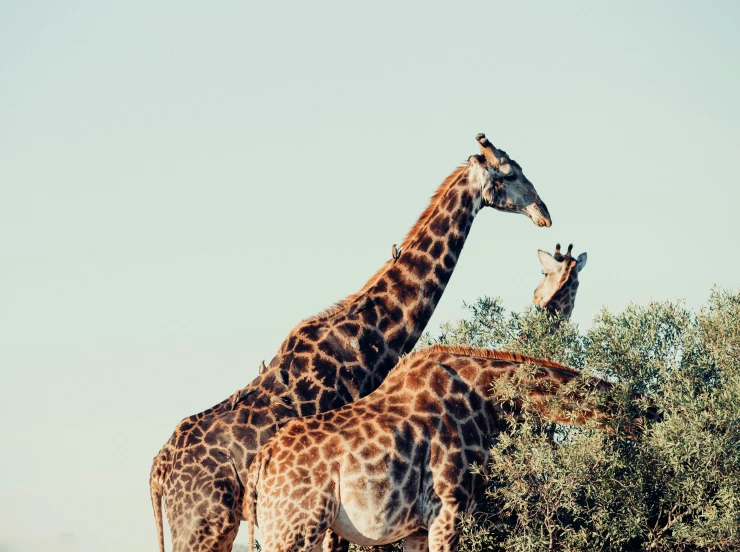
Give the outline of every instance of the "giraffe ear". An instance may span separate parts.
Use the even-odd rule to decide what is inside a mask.
[[[538,250],[539,259],[546,273],[555,272],[559,269],[559,263],[548,251]]]
[[[587,260],[587,253],[585,252],[581,254],[580,254],[577,259],[576,266],[577,271],[579,272],[585,267]]]

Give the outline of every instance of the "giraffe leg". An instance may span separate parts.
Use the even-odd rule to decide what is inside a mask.
[[[240,501],[242,491],[229,467],[215,472],[220,478],[216,480],[209,479],[206,484],[196,488],[170,493],[166,502],[168,518],[172,536],[172,552],[230,552],[240,524],[240,515],[236,506]]]
[[[457,546],[460,534],[457,525],[458,509],[452,505],[445,505],[441,509],[429,528],[429,535],[428,539],[430,552],[456,552]]]
[[[348,552],[350,543],[342,537],[330,530],[326,534],[322,544],[322,552]],[[365,552],[392,552],[392,545],[384,545],[382,546],[364,547],[361,549]]]
[[[192,516],[198,520],[195,525],[183,531],[173,531],[173,552],[231,552],[233,544],[239,528],[239,521],[231,510],[217,508],[210,511],[206,517]]]
[[[426,535],[421,535],[419,536],[408,536],[403,539],[403,552],[429,552],[429,537]]]
[[[322,552],[325,533],[321,531],[317,532],[302,524],[298,524],[289,528],[277,535],[273,534],[265,537],[262,543],[262,549],[271,552]]]
[[[330,530],[328,530],[324,538],[322,544],[322,552],[348,552],[350,543],[339,535]]]
[[[349,547],[349,543],[337,535],[329,535],[329,528],[338,514],[339,508],[338,502],[331,494],[315,491],[306,493],[301,501],[287,505],[283,497],[262,496],[263,503],[258,503],[257,516],[263,540],[261,549],[271,552],[322,552],[326,543],[337,543],[338,547],[343,543],[347,551]]]
[[[239,521],[238,521],[229,527],[224,529],[221,533],[221,538],[218,543],[218,552],[232,552],[234,540],[236,538],[239,527]]]

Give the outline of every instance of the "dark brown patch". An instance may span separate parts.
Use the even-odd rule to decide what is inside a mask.
[[[432,233],[439,237],[447,235],[449,231],[450,227],[450,223],[449,216],[444,214],[440,213],[430,222],[429,229]]]
[[[431,414],[441,415],[443,411],[439,399],[430,395],[426,390],[418,394],[415,400],[414,407],[414,412],[421,412]]]

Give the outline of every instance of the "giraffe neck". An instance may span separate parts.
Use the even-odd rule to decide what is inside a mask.
[[[411,402],[422,396],[421,405],[429,402],[423,398],[425,390],[444,404],[454,400],[450,395],[469,392],[468,404],[477,404],[482,408],[518,414],[525,403],[542,413],[548,421],[580,426],[590,417],[601,415],[593,404],[575,417],[570,416],[552,407],[551,399],[564,385],[581,376],[580,372],[546,360],[531,358],[514,353],[466,347],[450,347],[435,345],[430,348],[408,355],[391,374],[375,396],[380,399],[385,394],[392,395],[398,393],[399,397],[386,401],[393,404],[401,403],[401,395],[406,395]],[[527,394],[526,400],[520,396],[502,401],[491,390],[497,380],[514,378],[526,362],[539,366],[532,378],[524,381]],[[497,416],[488,416],[483,424],[486,432],[495,430]],[[611,387],[610,383],[594,378],[589,378],[602,393]],[[577,400],[580,393],[576,392],[571,397]],[[476,400],[469,400],[472,395],[478,396]]]
[[[555,293],[546,307],[547,312],[552,316],[559,316],[564,320],[569,320],[574,307],[576,293],[579,284],[576,276],[572,275],[567,282]]]
[[[401,245],[400,255],[396,260],[390,261],[385,270],[374,277],[364,291],[364,296],[375,304],[380,305],[389,319],[396,322],[379,328],[387,336],[390,347],[400,354],[409,351],[417,341],[432,315],[454,270],[475,217],[482,207],[480,188],[475,181],[478,176],[467,169],[456,171],[447,179]]]
[[[266,377],[275,369],[291,373],[288,392],[294,393],[294,400],[300,403],[292,411],[304,415],[337,407],[375,391],[401,356],[413,348],[432,315],[452,274],[474,219],[483,204],[482,192],[486,174],[480,165],[470,164],[456,169],[438,188],[429,204],[401,244],[399,254],[395,255],[355,294],[348,297],[321,315],[305,320],[292,330],[271,362]]]

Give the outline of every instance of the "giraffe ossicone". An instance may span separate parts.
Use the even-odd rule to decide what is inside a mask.
[[[503,150],[496,149],[487,139],[478,138],[481,153],[472,156],[445,179],[403,241],[397,247],[398,255],[386,262],[359,291],[319,315],[302,321],[288,334],[274,358],[246,388],[213,407],[182,420],[152,463],[150,486],[161,551],[164,550],[162,499],[165,505],[172,536],[173,552],[228,552],[232,546],[242,514],[243,485],[251,460],[258,450],[288,419],[336,409],[376,390],[401,357],[413,349],[433,313],[454,270],[476,214],[485,207],[528,216],[537,226],[550,226],[551,220],[546,206],[520,168]]]
[[[244,506],[252,546],[254,525],[259,525],[263,550],[293,552],[316,550],[328,530],[362,546],[379,546],[404,538],[405,551],[451,552],[457,549],[459,516],[470,512],[475,503],[476,476],[470,471],[474,464],[486,468],[489,459],[488,438],[506,427],[506,417],[519,416],[526,405],[535,408],[549,421],[581,426],[591,417],[603,422],[607,415],[586,398],[580,407],[571,411],[550,400],[563,386],[581,376],[579,372],[551,362],[498,351],[436,346],[407,355],[374,393],[336,410],[290,421],[261,448],[248,470]],[[523,364],[537,365],[527,378],[526,399],[519,397],[502,399],[490,392],[496,379],[520,377]],[[606,391],[611,384],[592,378],[596,389]]]

